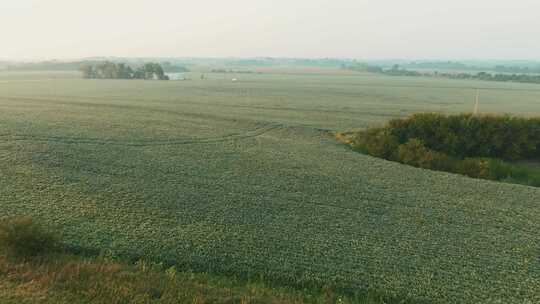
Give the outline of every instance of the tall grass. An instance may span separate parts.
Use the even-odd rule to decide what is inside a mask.
[[[42,225],[28,217],[3,218],[0,225],[0,303],[8,304],[23,303],[97,303],[110,304],[133,303],[224,303],[266,303],[270,304],[331,303],[351,304],[356,303],[376,304],[389,303],[414,303],[410,300],[387,297],[378,292],[362,292],[357,295],[345,295],[329,288],[301,290],[290,286],[278,286],[260,281],[248,281],[216,274],[198,273],[180,270],[172,266],[167,268],[160,263],[154,263],[140,259],[135,264],[107,256],[85,257],[58,250],[59,246],[58,238]]]
[[[7,256],[15,258],[26,259],[49,254],[57,251],[59,247],[56,237],[44,226],[36,222],[31,217],[13,217],[0,220],[0,248],[4,250]]]

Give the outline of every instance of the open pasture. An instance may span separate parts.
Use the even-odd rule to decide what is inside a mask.
[[[242,275],[264,275],[274,280],[340,286],[351,289],[366,288],[443,303],[531,303],[540,302],[540,207],[540,189],[466,178],[461,176],[418,169],[361,155],[334,141],[330,133],[384,123],[388,119],[420,111],[461,112],[473,110],[476,88],[481,88],[480,111],[529,115],[540,115],[540,86],[535,85],[359,75],[287,74],[236,75],[240,81],[233,83],[231,74],[206,74],[207,80],[200,80],[196,72],[189,76],[194,80],[161,82],[129,80],[81,80],[72,74],[42,73],[0,73],[0,215],[30,215],[54,226],[71,245],[172,262],[198,270],[232,273]]]

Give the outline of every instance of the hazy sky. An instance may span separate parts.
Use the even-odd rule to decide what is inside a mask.
[[[0,0],[0,58],[71,58],[98,56],[253,57],[257,56],[294,57],[403,58],[492,59],[540,59],[540,0],[211,0]]]

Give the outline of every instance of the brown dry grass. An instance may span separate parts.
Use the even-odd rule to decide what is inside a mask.
[[[133,265],[104,258],[85,258],[69,255],[57,255],[36,260],[26,261],[16,261],[0,255],[0,303],[12,304],[19,303],[105,303],[109,304],[132,303],[232,303],[247,304],[251,303],[286,304],[309,303],[352,303],[357,301],[333,294],[329,291],[315,292],[301,291],[283,288],[272,288],[260,283],[247,283],[205,274],[184,273],[143,262]]]

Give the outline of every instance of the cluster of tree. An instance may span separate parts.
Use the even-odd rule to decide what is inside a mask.
[[[414,115],[405,119],[395,119],[390,121],[387,127],[391,134],[399,143],[403,143],[412,138],[416,138],[423,141],[428,148],[459,157],[490,157],[501,158],[510,160],[525,159],[540,157],[540,118],[527,118],[508,116],[476,116],[471,114],[449,115],[433,113],[423,113]]]
[[[510,161],[534,159],[540,159],[540,118],[522,118],[507,116],[475,116],[468,114],[446,116],[448,115],[426,113],[414,115],[408,118],[391,120],[386,126],[357,132],[349,142],[353,148],[361,152],[382,158],[418,167],[464,174],[473,177],[497,180],[513,179],[521,183],[540,186],[540,172],[532,169],[528,170],[514,165]]]
[[[165,73],[161,65],[157,63],[147,63],[135,69],[124,63],[115,63],[106,61],[104,62],[93,64],[86,64],[81,67],[81,70],[83,74],[83,78],[90,79],[146,79],[165,80],[169,80],[169,77]]]

